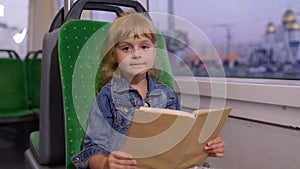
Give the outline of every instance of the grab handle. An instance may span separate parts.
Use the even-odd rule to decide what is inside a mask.
[[[83,10],[88,9],[93,10],[97,10],[110,11],[114,12],[118,15],[119,13],[123,12],[121,8],[118,6],[129,7],[133,8],[136,12],[147,12],[145,8],[138,2],[137,1],[125,0],[79,0],[72,6],[65,19],[65,22],[76,19],[80,19],[81,15]]]

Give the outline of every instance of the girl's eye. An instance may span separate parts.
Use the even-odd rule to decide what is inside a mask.
[[[128,47],[122,47],[121,49],[124,51],[128,51],[132,48]]]
[[[142,49],[148,49],[151,48],[147,45],[144,45],[143,44]]]

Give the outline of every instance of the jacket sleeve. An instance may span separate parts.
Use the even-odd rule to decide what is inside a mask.
[[[165,108],[168,109],[182,110],[181,109],[181,102],[180,102],[178,94],[177,95],[176,91],[173,90],[167,87],[164,89],[167,91],[168,99],[169,100]]]
[[[109,155],[111,147],[109,145],[113,128],[111,128],[112,124],[112,113],[111,113],[109,97],[107,95],[100,92],[97,98],[92,107],[89,118],[88,123],[86,134],[84,138],[82,147],[82,151],[72,157],[72,160],[77,169],[83,169],[88,168],[88,164],[90,159],[93,155],[100,154],[107,156]]]
[[[176,110],[181,110],[182,109],[181,104],[181,102],[177,93],[174,91],[175,98],[176,102],[175,105],[176,103]]]

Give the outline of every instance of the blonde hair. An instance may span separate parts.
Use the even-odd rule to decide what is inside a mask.
[[[100,67],[103,67],[98,70],[98,75],[100,79],[98,87],[97,86],[98,91],[113,77],[116,72],[118,65],[114,58],[113,60],[114,55],[114,51],[119,42],[130,37],[139,38],[140,36],[144,36],[148,38],[156,45],[157,39],[157,35],[156,30],[152,22],[148,17],[141,13],[131,12],[127,12],[121,14],[111,25],[109,30],[109,34],[106,42],[106,46],[104,51],[109,51],[105,55]],[[158,74],[157,70],[152,69],[147,73],[156,81]]]

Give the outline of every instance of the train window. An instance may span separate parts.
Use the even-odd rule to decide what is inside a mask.
[[[223,70],[226,77],[260,78],[269,79],[300,79],[300,51],[299,47],[300,43],[300,8],[299,6],[300,0],[289,0],[285,1],[277,0],[268,0],[264,1],[258,0],[241,1],[237,0],[216,1],[202,1],[194,0],[190,1],[172,0],[167,1],[149,0],[149,12],[159,12],[173,14],[176,18],[169,17],[167,24],[157,24],[160,28],[162,32],[172,32],[172,38],[166,38],[169,51],[176,55],[181,64],[181,69],[179,69],[178,63],[172,66],[176,68],[175,75],[180,75],[185,74],[186,69],[190,70],[193,76],[219,76],[220,74],[209,73],[208,69],[213,69],[216,71]],[[195,32],[191,31],[191,27],[196,27],[199,33],[208,38],[211,43],[210,47],[206,46],[195,36]],[[182,21],[176,20],[184,20],[186,24],[182,24]],[[216,50],[216,52],[207,52]],[[217,53],[219,57],[214,56]]]
[[[10,49],[14,50],[22,57],[26,55],[27,54],[28,42],[27,44],[28,39],[27,30],[28,30],[29,6],[29,0],[0,0],[0,45],[2,49]]]

